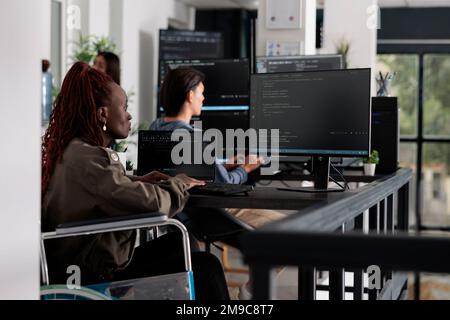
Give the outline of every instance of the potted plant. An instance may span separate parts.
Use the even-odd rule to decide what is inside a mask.
[[[127,159],[127,154],[128,146],[133,145],[137,147],[136,136],[140,130],[148,130],[149,126],[148,122],[145,121],[138,124],[133,125],[129,137],[125,140],[118,140],[114,142],[111,148],[118,154],[120,160],[128,175],[132,175],[134,168],[133,162]]]
[[[128,160],[126,162],[126,174],[129,175],[134,175],[134,165],[132,161]]]
[[[350,42],[343,37],[344,38],[341,38],[337,44],[335,44],[336,49],[336,53],[342,55],[343,63],[343,69],[347,69],[349,65],[348,56],[349,56],[350,48]]]
[[[123,141],[116,141],[113,145],[113,150],[118,154],[120,161],[124,168],[126,168],[127,156],[126,158],[127,145],[127,141],[125,140],[121,140]]]
[[[116,44],[110,39],[105,37],[98,37],[91,35],[84,36],[80,33],[78,42],[74,42],[75,48],[72,58],[75,61],[82,61],[88,64],[92,64],[95,58],[99,52],[103,52],[107,51],[112,52],[117,54]]]
[[[368,176],[374,176],[375,174],[376,163],[377,165],[379,162],[379,154],[377,150],[372,150],[372,151],[369,157],[365,158],[364,159],[364,174]]]

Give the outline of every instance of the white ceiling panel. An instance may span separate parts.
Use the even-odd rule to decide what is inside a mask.
[[[217,9],[222,8],[236,8],[257,9],[259,0],[177,0],[183,3],[190,6],[201,9],[213,8]],[[450,0],[378,0],[378,4],[382,7],[450,7]],[[318,7],[323,7],[324,0],[316,0]],[[336,1],[342,1],[340,0],[333,0]],[[283,3],[280,1],[280,5]]]
[[[253,9],[257,9],[258,5],[258,0],[177,0],[186,4],[196,8],[202,9],[211,8],[240,8]]]
[[[382,7],[450,7],[450,0],[378,0],[378,4]]]

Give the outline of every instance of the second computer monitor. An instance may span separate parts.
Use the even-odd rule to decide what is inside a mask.
[[[296,155],[362,157],[369,155],[370,147],[370,69],[350,69],[340,70],[292,73],[257,74],[251,76],[251,95],[250,126],[255,129],[279,129],[280,138],[279,143],[279,154],[284,155]]]
[[[226,129],[242,129],[247,130],[249,125],[249,63],[247,59],[222,59],[218,60],[170,60],[162,62],[160,68],[160,85],[169,69],[175,69],[179,67],[191,67],[200,71],[205,74],[205,89],[204,93],[205,99],[203,103],[202,113],[200,117],[192,120],[202,120],[203,129],[215,128],[225,132]],[[163,106],[159,106],[159,114],[162,115],[164,111]]]
[[[313,71],[340,69],[342,69],[342,55],[305,55],[303,56],[283,56],[261,57],[256,57],[256,73],[269,73],[290,72]]]
[[[224,57],[223,37],[221,33],[215,32],[205,32],[185,30],[160,30],[159,43],[159,60],[178,59],[220,59]]]

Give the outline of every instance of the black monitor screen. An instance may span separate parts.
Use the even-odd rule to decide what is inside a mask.
[[[172,149],[180,142],[171,140],[172,131],[155,131],[145,130],[139,131],[138,142],[138,175],[144,175],[152,171],[159,171],[171,176],[183,173],[195,178],[208,181],[213,181],[215,176],[215,166],[204,163],[202,158],[199,164],[195,162],[195,147],[194,145],[195,137],[193,133],[189,142],[191,147],[189,163],[178,164],[174,164],[172,160]],[[199,141],[202,146],[202,152],[210,142],[206,141]]]
[[[342,55],[311,55],[309,56],[297,56],[275,57],[258,57],[256,60],[256,73],[270,73],[291,72],[312,71],[327,70],[342,69]]]
[[[223,41],[222,33],[217,32],[181,31],[179,30],[160,30],[159,53],[159,60],[178,59],[222,59],[224,56]]]
[[[251,94],[250,127],[257,129],[279,129],[280,137],[279,154],[362,157],[368,155],[370,146],[370,69],[351,69],[347,70],[322,71],[294,73],[260,74],[252,75],[251,82]]]
[[[205,74],[205,89],[204,94],[205,98],[200,118],[203,122],[203,129],[216,128],[220,130],[241,128],[245,130],[248,129],[249,113],[249,63],[247,59],[233,59],[229,60],[173,60],[163,61],[160,65],[160,84],[161,84],[168,70],[177,68],[181,66],[188,66],[196,69]],[[162,105],[159,109],[159,115],[163,114],[164,110]]]

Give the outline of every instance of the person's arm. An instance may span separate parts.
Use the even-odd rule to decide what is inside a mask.
[[[151,172],[146,174],[142,176],[131,176],[127,175],[128,178],[133,181],[138,181],[150,183],[157,183],[170,179],[170,176],[167,175],[157,171],[153,171]]]
[[[237,167],[241,167],[244,169],[247,174],[257,169],[264,163],[264,159],[261,157],[256,156],[258,155],[248,155],[246,156],[240,155],[236,156],[234,156],[230,158],[227,162],[228,163],[223,164],[226,170],[231,171],[237,168]]]
[[[124,175],[119,161],[113,160],[108,151],[104,150],[105,154],[103,157],[99,156],[92,160],[90,165],[86,172],[87,188],[95,195],[95,204],[105,215],[112,216],[124,215],[133,213],[157,211],[172,216],[181,211],[188,199],[187,187],[179,178],[174,178],[155,184],[146,183],[132,180]]]
[[[139,176],[129,175],[125,175],[132,181],[140,181],[140,177]]]
[[[216,179],[215,181],[220,183],[237,184],[241,184],[246,182],[248,178],[248,175],[246,171],[240,166],[235,169],[231,171],[227,171],[227,170],[223,165],[217,164],[216,165]]]
[[[239,164],[237,157],[230,160],[232,161],[231,165],[238,165],[234,169],[230,170],[228,166],[224,165],[216,164],[216,182],[234,184],[240,184],[245,183],[248,179],[248,174],[261,166],[263,159],[260,157],[253,155],[249,155],[244,158],[243,164]]]

